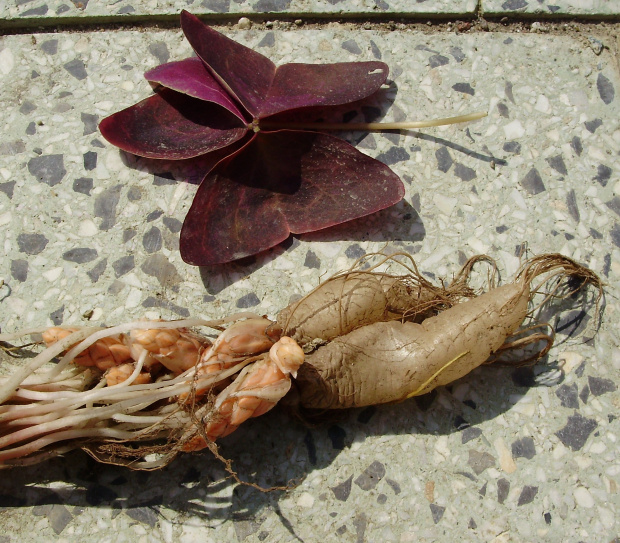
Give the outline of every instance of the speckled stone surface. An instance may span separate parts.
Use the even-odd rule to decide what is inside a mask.
[[[245,307],[274,317],[278,309],[367,251],[407,251],[432,278],[450,277],[470,254],[485,252],[496,258],[505,278],[515,273],[525,243],[530,254],[561,252],[590,266],[607,282],[607,306],[600,328],[595,329],[593,308],[561,314],[557,344],[545,361],[532,369],[484,367],[451,386],[401,404],[353,410],[322,426],[308,429],[280,410],[254,420],[222,442],[222,454],[232,459],[241,478],[263,485],[298,483],[291,491],[264,493],[231,483],[219,462],[206,453],[182,457],[161,472],[142,473],[96,464],[80,451],[35,467],[3,472],[0,482],[0,541],[163,541],[167,542],[256,541],[610,541],[618,536],[620,465],[618,456],[620,352],[618,327],[620,274],[620,79],[613,48],[596,54],[581,37],[570,34],[452,33],[360,32],[333,24],[324,30],[230,32],[231,36],[279,62],[328,62],[380,58],[390,65],[392,82],[381,100],[362,111],[344,113],[352,121],[378,115],[390,120],[446,116],[486,109],[490,115],[478,123],[400,134],[349,134],[357,148],[388,163],[403,178],[407,191],[404,201],[390,209],[348,225],[297,238],[245,262],[203,270],[184,265],[178,254],[178,234],[200,175],[200,168],[136,159],[110,146],[97,132],[97,123],[105,116],[150,94],[141,72],[159,63],[188,56],[189,48],[178,31],[64,33],[5,36],[0,44],[0,242],[2,246],[0,320],[3,332],[49,323],[120,322],[141,317],[222,316]]]
[[[473,15],[477,8],[477,0],[205,0],[201,1],[183,0],[162,2],[141,0],[7,0],[0,8],[0,25],[13,26],[22,26],[26,24],[61,24],[78,20],[96,19],[121,21],[152,16],[168,16],[175,18],[182,9],[186,9],[197,15],[206,16],[224,16],[228,14],[269,15],[281,14],[285,15],[306,14],[323,15],[330,14],[339,15],[368,14],[372,15],[393,14],[404,14],[420,16],[451,15]]]
[[[548,17],[553,16],[617,17],[620,10],[620,2],[616,0],[483,0],[481,6],[483,15],[495,16],[499,15],[538,16]]]

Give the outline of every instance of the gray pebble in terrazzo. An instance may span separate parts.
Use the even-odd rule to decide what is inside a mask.
[[[115,276],[118,278],[124,275],[135,268],[135,259],[133,255],[128,255],[123,257],[122,257],[112,263],[112,267],[115,272]]]
[[[393,145],[398,146],[400,143],[400,135],[399,133],[395,133],[385,132],[387,133],[382,133],[381,136],[392,143]]]
[[[527,1],[523,0],[507,0],[503,3],[502,4],[502,8],[505,10],[516,10],[521,9],[527,7],[528,3]]]
[[[509,118],[509,108],[502,102],[497,103],[497,108],[500,115],[504,118]]]
[[[143,246],[146,252],[151,254],[158,252],[162,248],[163,240],[161,232],[156,226],[152,226],[144,235],[142,240]]]
[[[471,86],[469,83],[457,83],[452,86],[453,90],[466,94],[473,96],[475,95],[475,91]]]
[[[357,259],[364,255],[366,252],[358,245],[360,244],[351,244],[345,251],[345,255],[349,258],[353,259]]]
[[[449,49],[449,53],[454,57],[457,62],[461,63],[466,57],[461,48],[459,47],[454,46]]]
[[[116,217],[116,209],[120,199],[121,185],[117,185],[105,190],[96,197],[94,204],[94,216],[102,219],[99,229],[103,231],[107,231],[114,226]]]
[[[157,219],[163,215],[163,211],[161,210],[157,210],[150,212],[145,218],[145,222],[151,222]]]
[[[470,181],[477,177],[477,175],[474,169],[456,162],[454,174],[458,177],[463,181]]]
[[[620,215],[620,196],[614,196],[614,198],[606,203],[607,207],[613,211],[618,215]]]
[[[134,201],[138,201],[142,199],[142,192],[140,188],[136,186],[133,186],[128,189],[127,196],[128,200],[134,202]]]
[[[546,159],[549,165],[559,173],[563,175],[567,175],[568,173],[565,163],[561,155],[557,155]]]
[[[593,228],[590,228],[589,231],[590,234],[593,239],[595,239],[599,240],[603,238],[603,234],[601,233],[597,230]]]
[[[37,180],[50,186],[54,186],[61,182],[66,173],[66,170],[64,166],[64,158],[62,154],[52,154],[50,155],[43,155],[35,157],[29,160],[28,165],[28,170]]]
[[[289,8],[292,0],[259,0],[253,5],[253,9],[258,12],[274,12],[283,11]]]
[[[132,228],[128,228],[123,231],[123,243],[125,243],[129,241],[134,238],[137,234],[136,230]]]
[[[470,518],[468,525],[468,528],[473,530],[477,529],[477,524],[473,518]]]
[[[532,168],[524,178],[522,179],[521,184],[526,191],[531,195],[535,195],[545,191],[546,188],[538,171],[536,168]]]
[[[588,404],[587,403],[590,393],[590,389],[588,385],[585,385],[579,394],[579,397],[584,404]]]
[[[57,535],[61,534],[66,527],[73,519],[73,517],[69,511],[64,505],[60,504],[53,504],[50,512],[46,516],[53,530]]]
[[[514,441],[511,446],[512,454],[514,458],[523,457],[527,459],[532,459],[536,455],[536,451],[533,439],[530,437],[524,437],[524,438]]]
[[[126,515],[135,520],[144,524],[149,525],[152,529],[157,523],[159,514],[151,507],[131,507],[133,508],[128,508],[125,512]]]
[[[24,152],[26,148],[24,142],[20,140],[15,140],[17,141],[4,143],[0,144],[0,155],[13,155],[18,154]]]
[[[609,105],[614,99],[615,95],[615,91],[612,83],[606,76],[599,72],[597,80],[597,89],[599,93],[601,99],[605,104]]]
[[[479,495],[483,497],[486,496],[487,489],[488,485],[488,482],[485,482],[483,486],[478,490]]]
[[[382,56],[381,50],[373,40],[370,40],[371,52],[372,53],[374,58],[378,60],[381,60]]]
[[[148,275],[156,277],[162,286],[171,286],[179,284],[181,278],[177,271],[175,266],[162,254],[153,254],[147,258],[141,266],[141,270]]]
[[[87,135],[96,132],[98,129],[98,122],[99,116],[94,114],[85,113],[81,113],[80,119],[84,125],[83,135]]]
[[[620,248],[620,226],[618,223],[614,223],[614,224],[610,231],[611,238],[614,245]]]
[[[392,165],[404,161],[409,160],[410,156],[408,152],[402,147],[392,146],[387,152],[379,154],[375,159],[387,165]]]
[[[233,519],[235,534],[239,542],[243,541],[251,535],[256,533],[260,527],[260,523],[254,520],[238,519]]]
[[[389,478],[385,478],[385,482],[390,486],[395,495],[399,495],[402,491],[400,485],[395,481]]]
[[[609,253],[604,256],[604,264],[602,272],[606,277],[608,277],[611,266],[611,256]]]
[[[166,43],[162,42],[156,42],[149,45],[148,48],[149,53],[156,57],[158,61],[162,64],[167,63],[170,58],[170,54]]]
[[[593,178],[597,181],[604,187],[606,186],[613,172],[611,168],[603,164],[599,164],[597,168],[597,175]]]
[[[22,233],[18,235],[17,240],[18,246],[20,251],[29,255],[36,255],[42,252],[48,244],[48,239],[44,235],[36,233]]]
[[[87,78],[87,74],[85,66],[82,60],[78,59],[74,59],[64,64],[65,70],[74,77],[79,80],[83,80]]]
[[[172,174],[168,172],[163,173],[155,174],[153,176],[153,185],[156,186],[174,185],[177,184]]]
[[[570,416],[565,426],[555,434],[565,446],[569,447],[574,451],[580,450],[585,444],[588,438],[597,426],[595,419],[588,419],[577,413],[574,415]]]
[[[589,132],[594,133],[602,124],[602,120],[599,118],[589,121],[583,122],[586,128]]]
[[[519,142],[513,141],[508,141],[510,142],[505,142],[502,147],[504,151],[509,152],[515,154],[520,154],[521,150],[521,145]]]
[[[149,296],[142,303],[142,307],[147,308],[158,308],[173,312],[181,317],[186,318],[190,317],[190,311],[186,308],[180,306],[171,302],[162,299],[156,298]]]
[[[351,39],[342,43],[341,47],[345,50],[353,54],[358,55],[362,53],[362,51],[356,41],[352,39]]]
[[[25,131],[26,135],[34,135],[36,132],[36,125],[34,121],[29,123]]]
[[[97,249],[87,248],[73,248],[63,253],[62,258],[67,261],[78,263],[83,263],[90,262],[96,259],[98,255]]]
[[[13,198],[14,189],[16,182],[14,181],[8,181],[10,182],[0,183],[0,192],[4,193],[9,199]]]
[[[21,259],[11,260],[11,276],[16,280],[24,283],[27,279],[29,266],[28,261]]]
[[[126,14],[130,14],[135,12],[135,8],[133,6],[129,5],[121,8],[117,11],[117,14],[121,15]]]
[[[504,92],[507,98],[514,104],[516,103],[513,94],[512,89],[513,91],[513,86],[512,82],[508,81],[505,84],[504,88]]]
[[[238,308],[249,308],[254,307],[260,304],[260,300],[255,293],[249,293],[237,299],[236,306]]]
[[[438,164],[438,168],[441,172],[446,173],[451,168],[453,164],[453,160],[448,150],[444,145],[435,151],[435,155]]]
[[[58,40],[56,39],[52,39],[44,42],[40,45],[41,50],[50,55],[54,55],[57,53],[58,47]]]
[[[482,430],[478,428],[474,427],[468,427],[463,430],[461,437],[462,444],[465,444],[481,436],[482,434]]]
[[[578,387],[576,383],[574,383],[569,385],[565,384],[560,386],[555,392],[556,396],[560,399],[561,405],[568,408],[579,409],[578,394]]]
[[[57,326],[62,324],[65,307],[63,304],[61,307],[49,314],[51,320],[53,324]]]
[[[567,194],[566,201],[568,209],[569,214],[577,224],[580,222],[580,215],[576,197],[575,189],[571,189]]]
[[[532,502],[536,496],[538,492],[538,487],[535,486],[525,485],[518,499],[517,506],[522,506],[528,504]]]
[[[308,250],[306,254],[306,257],[304,262],[304,266],[308,268],[319,269],[321,264],[320,260],[314,252],[310,250]]]
[[[589,376],[588,378],[588,382],[591,393],[595,396],[599,396],[607,393],[617,391],[617,386],[612,380],[604,378]]]
[[[47,5],[43,5],[26,11],[20,14],[21,17],[29,17],[42,16],[46,15],[49,9]]]
[[[383,0],[375,0],[375,4],[379,10],[384,11],[386,11],[390,9],[390,7],[388,3]]]
[[[445,65],[449,63],[449,58],[439,54],[436,54],[429,57],[428,61],[431,68],[436,68]]]
[[[353,476],[351,475],[350,477],[338,485],[331,488],[332,492],[333,492],[334,496],[337,500],[345,502],[349,497],[351,492]]]
[[[182,222],[179,220],[175,218],[169,217],[164,217],[162,220],[163,223],[169,231],[173,233],[179,233],[182,227]]]
[[[497,499],[499,504],[503,504],[508,496],[510,488],[510,482],[504,478],[500,478],[497,483],[497,495],[498,493]]]
[[[98,156],[96,152],[90,151],[83,155],[83,162],[85,171],[90,171],[95,169],[97,165],[97,160]]]
[[[445,507],[432,503],[431,505],[430,503],[430,508],[434,524],[437,524],[442,518],[445,512]]]
[[[375,488],[380,481],[385,475],[386,472],[385,467],[380,461],[375,461],[367,467],[362,474],[355,479],[355,483],[361,490],[367,491]]]
[[[468,464],[476,475],[480,475],[484,471],[489,468],[495,466],[495,460],[493,456],[489,453],[470,449],[469,454]]]
[[[204,8],[209,9],[217,13],[226,13],[230,11],[230,0],[204,0],[201,4]]]
[[[458,471],[457,474],[462,476],[472,481],[476,482],[477,480],[477,478],[472,474],[468,472],[462,471]]]
[[[577,155],[580,156],[583,150],[583,146],[582,145],[581,140],[578,136],[574,136],[571,141],[571,146]]]
[[[267,32],[258,44],[257,47],[261,48],[264,47],[273,47],[275,44],[275,36],[273,32]]]
[[[93,283],[96,283],[104,272],[107,266],[107,258],[105,258],[100,261],[90,270],[87,273],[88,276]]]

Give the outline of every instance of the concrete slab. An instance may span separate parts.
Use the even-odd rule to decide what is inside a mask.
[[[257,419],[223,441],[221,454],[232,459],[240,477],[265,486],[298,482],[288,493],[265,493],[234,485],[210,453],[187,455],[159,473],[142,473],[96,464],[80,451],[38,466],[5,472],[0,497],[3,541],[230,541],[333,541],[530,540],[590,541],[618,535],[618,462],[620,350],[617,322],[620,276],[620,82],[613,48],[595,52],[579,34],[361,32],[352,26],[333,24],[323,30],[229,32],[231,36],[281,62],[327,62],[381,58],[391,67],[392,89],[376,106],[387,120],[418,119],[487,110],[488,118],[469,125],[398,134],[348,135],[362,151],[387,162],[405,180],[405,200],[387,211],[345,226],[295,239],[248,262],[201,270],[184,264],[178,254],[178,231],[193,197],[200,170],[123,156],[97,133],[97,123],[105,116],[147,96],[150,90],[141,73],[160,62],[182,58],[191,52],[178,31],[137,31],[17,35],[4,37],[0,47],[0,158],[0,241],[6,254],[0,265],[3,280],[0,319],[3,331],[56,323],[121,322],[142,317],[222,316],[245,308],[272,316],[289,301],[368,251],[407,251],[433,278],[451,277],[465,258],[483,251],[496,258],[505,278],[514,275],[524,243],[531,254],[560,252],[588,265],[606,281],[609,296],[602,326],[595,332],[593,307],[575,336],[568,335],[581,313],[567,315],[549,359],[532,370],[486,367],[432,395],[394,405],[350,411],[339,420],[309,430],[279,410]],[[346,118],[364,118],[360,110]]]
[[[481,4],[482,14],[488,16],[507,16],[560,17],[590,17],[594,18],[617,17],[620,12],[620,2],[616,0],[483,0]]]
[[[323,16],[332,14],[336,16],[384,16],[401,14],[418,17],[455,16],[473,16],[477,9],[477,0],[435,0],[431,2],[402,0],[207,0],[195,5],[184,0],[163,2],[155,2],[143,0],[69,1],[59,0],[13,0],[0,6],[0,26],[17,27],[32,25],[59,25],[80,22],[126,22],[144,19],[156,19],[177,20],[180,10],[187,9],[199,16],[219,18],[236,15],[295,16]]]

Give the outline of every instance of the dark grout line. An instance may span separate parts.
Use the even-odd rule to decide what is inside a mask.
[[[246,17],[255,24],[273,23],[275,28],[290,30],[321,27],[330,24],[371,25],[364,30],[377,30],[388,31],[393,30],[416,29],[426,31],[446,31],[453,32],[457,26],[463,23],[473,23],[467,31],[482,31],[521,32],[524,26],[530,26],[534,21],[553,26],[572,24],[591,26],[600,25],[614,25],[620,23],[620,13],[608,16],[594,15],[590,16],[563,14],[542,15],[538,14],[500,15],[490,14],[483,16],[482,11],[482,0],[478,0],[475,10],[470,13],[451,13],[427,15],[413,14],[357,13],[332,15],[328,14],[322,15],[303,13],[292,14],[252,13],[218,14],[200,14],[199,18],[215,27],[234,26],[241,17]],[[0,35],[43,33],[115,31],[145,29],[172,29],[179,28],[179,13],[156,15],[122,15],[100,16],[84,18],[80,17],[0,20]],[[480,24],[482,21],[494,26],[490,29]]]

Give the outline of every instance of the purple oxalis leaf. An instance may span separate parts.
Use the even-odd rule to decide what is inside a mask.
[[[225,109],[216,104],[195,99],[169,89],[162,89],[152,96],[103,120],[99,127],[102,134],[108,141],[124,150],[143,157],[177,160],[195,157],[225,147],[242,138],[247,131],[245,124]]]
[[[172,62],[161,65],[145,73],[145,78],[152,82],[202,100],[218,104],[236,115],[243,121],[243,115],[229,95],[213,77],[199,58],[192,57],[180,61]]]
[[[401,200],[404,194],[404,188],[398,177],[388,167],[360,152],[344,141],[331,135],[312,132],[282,130],[275,132],[261,132],[235,154],[221,161],[205,178],[199,188],[185,222],[181,237],[181,250],[184,260],[190,264],[203,265],[219,264],[254,254],[274,246],[287,238],[291,233],[300,234],[321,229],[369,214],[392,205]]]
[[[389,70],[385,64],[377,61],[320,65],[304,64],[286,64],[277,68],[268,58],[210,29],[196,17],[184,11],[181,15],[182,29],[198,57],[165,64],[146,73],[147,79],[160,85],[153,96],[103,120],[99,128],[108,141],[129,152],[149,158],[184,159],[211,153],[225,157],[208,172],[199,188],[181,231],[181,255],[186,262],[197,265],[220,264],[257,253],[274,246],[291,235],[316,231],[379,211],[399,201],[405,192],[402,182],[387,166],[363,154],[341,139],[317,132],[284,129],[281,119],[293,120],[303,112],[356,102],[377,92],[386,79]]]

